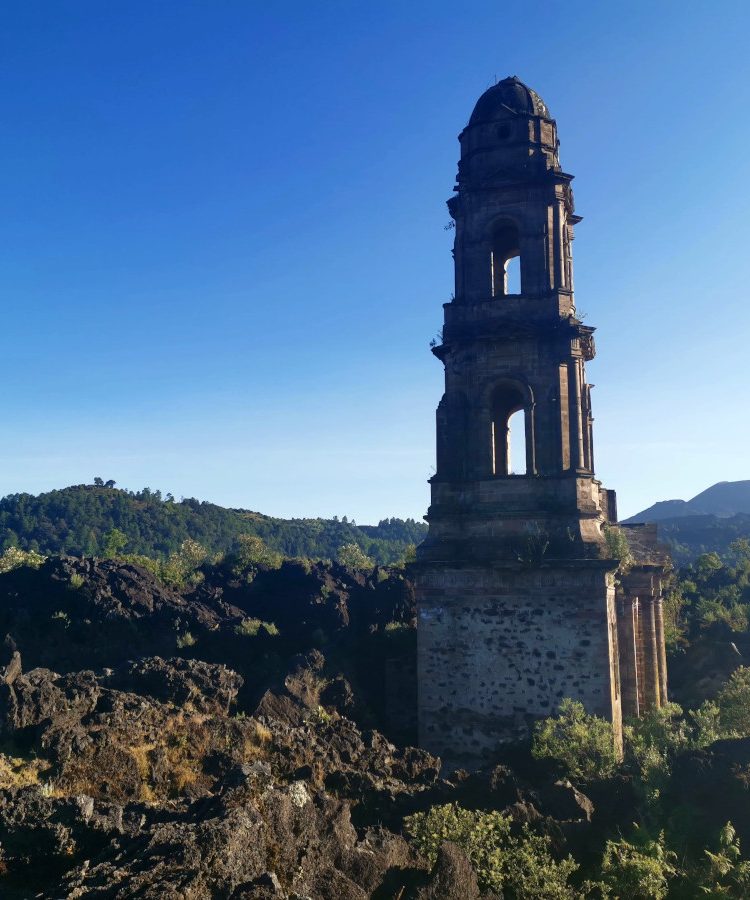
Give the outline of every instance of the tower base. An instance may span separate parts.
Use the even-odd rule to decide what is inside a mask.
[[[415,565],[418,624],[419,745],[441,757],[446,771],[489,764],[502,746],[528,738],[535,721],[554,714],[563,698],[580,699],[587,711],[613,721],[617,745],[622,745],[622,722],[613,571],[616,561],[579,559],[545,562],[533,568],[520,564],[470,565],[424,562]]]

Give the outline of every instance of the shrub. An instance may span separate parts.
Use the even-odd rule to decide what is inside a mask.
[[[77,590],[81,588],[85,582],[84,577],[79,573],[75,572],[71,574],[69,581],[70,587],[75,590]]]
[[[700,748],[706,747],[723,736],[720,719],[721,712],[717,703],[713,701],[706,701],[696,710],[690,710],[688,714],[693,730],[693,746]]]
[[[312,713],[313,720],[318,723],[324,725],[329,723],[332,721],[333,717],[323,706],[319,704]]]
[[[579,868],[570,856],[557,862],[551,854],[549,837],[535,834],[525,825],[519,834],[513,834],[511,818],[500,813],[466,810],[456,804],[446,804],[406,817],[404,823],[406,831],[419,851],[431,864],[435,862],[440,845],[446,841],[451,841],[463,849],[474,866],[481,889],[495,891],[502,895],[520,898],[548,898],[552,900],[573,900],[580,895],[568,884],[569,877]]]
[[[260,566],[273,569],[277,569],[282,565],[283,555],[270,549],[259,536],[248,534],[242,534],[238,538],[234,549],[229,558],[230,568],[233,574],[240,575]]]
[[[163,581],[162,570],[164,565],[164,561],[139,554],[125,554],[118,557],[121,562],[141,567],[155,575],[158,579]]]
[[[160,564],[158,570],[159,577],[165,582],[177,588],[182,588],[199,583],[203,578],[202,573],[197,572],[199,566],[207,560],[208,552],[204,547],[191,538],[182,542],[179,552],[170,555],[166,562]]]
[[[53,613],[50,618],[54,621],[60,622],[66,629],[70,627],[71,622],[70,617],[68,613],[64,611],[58,610]]]
[[[602,866],[603,881],[615,897],[628,898],[632,900],[661,900],[666,897],[669,889],[669,879],[677,873],[674,864],[676,857],[672,852],[665,849],[663,832],[656,840],[650,840],[638,830],[635,835],[639,843],[632,843],[622,839],[616,842],[608,841],[605,848]]]
[[[178,649],[182,649],[194,646],[197,642],[197,639],[193,636],[191,632],[188,631],[178,636],[176,640],[176,645]]]
[[[395,567],[403,568],[408,565],[415,562],[417,557],[416,554],[416,545],[412,544],[408,544],[404,549],[402,557],[394,563]]]
[[[698,878],[701,892],[712,897],[723,897],[746,898],[750,895],[750,862],[742,859],[740,843],[735,830],[731,822],[727,822],[719,833],[718,846],[715,853],[705,849],[706,859],[702,876]]]
[[[336,561],[340,564],[349,568],[356,569],[370,569],[374,567],[375,563],[362,549],[358,544],[352,542],[342,545],[338,550],[336,556]]]
[[[234,632],[240,636],[249,637],[253,637],[257,636],[261,628],[270,636],[278,636],[280,632],[275,623],[268,623],[256,618],[245,618],[239,624],[234,627]]]
[[[608,525],[604,524],[604,534],[608,553],[612,559],[616,559],[620,561],[619,572],[624,575],[631,567],[633,562],[633,558],[629,542],[627,536],[623,530],[615,525]]]
[[[39,784],[40,776],[52,767],[45,760],[37,758],[30,759],[11,757],[0,752],[0,789],[5,790],[24,787],[35,784]]]
[[[640,719],[633,720],[624,730],[628,761],[634,766],[634,786],[646,808],[655,811],[671,774],[671,760],[673,755],[691,746],[691,730],[679,704],[669,703],[660,708],[648,710]]]
[[[662,707],[648,710],[638,719],[632,722],[628,731],[630,751],[637,757],[650,748],[669,753],[675,753],[687,748],[691,742],[690,730],[684,717],[682,707],[675,703],[667,703]]]
[[[719,720],[723,736],[750,737],[750,667],[741,666],[733,672],[728,681],[720,690],[715,700],[719,710]]]
[[[0,574],[4,573],[23,566],[34,568],[39,568],[45,560],[45,557],[33,551],[25,551],[15,547],[10,547],[4,551],[0,557]]]
[[[531,754],[537,759],[550,758],[561,762],[571,777],[589,780],[606,777],[612,774],[618,766],[618,760],[611,723],[599,717],[587,714],[581,702],[565,698],[561,703],[558,716],[545,719],[537,723],[534,729]]]

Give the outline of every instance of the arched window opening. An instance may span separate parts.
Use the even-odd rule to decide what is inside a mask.
[[[491,429],[492,451],[492,474],[498,476],[513,474],[527,474],[526,433],[526,419],[525,398],[520,387],[513,384],[499,386],[493,394],[491,407],[492,413]]]
[[[520,272],[520,244],[517,226],[508,222],[498,225],[493,233],[492,246],[490,255],[491,287],[493,297],[521,293]],[[509,270],[509,264],[512,260],[513,264]]]
[[[509,434],[508,438],[509,452],[508,466],[510,474],[525,475],[527,470],[526,451],[525,416],[525,410],[518,410],[509,417],[508,424]]]
[[[506,294],[511,295],[521,294],[520,261],[520,255],[509,259],[506,263]]]

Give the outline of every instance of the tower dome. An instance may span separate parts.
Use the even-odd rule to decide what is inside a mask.
[[[469,126],[492,121],[505,115],[509,112],[525,115],[541,116],[547,119],[552,118],[546,105],[537,93],[526,85],[516,76],[511,76],[502,80],[486,91],[478,100],[469,121]]]

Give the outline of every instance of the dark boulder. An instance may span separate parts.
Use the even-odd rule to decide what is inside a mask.
[[[463,851],[454,843],[446,842],[439,847],[437,859],[431,873],[427,884],[418,894],[419,900],[480,900],[488,895],[480,893],[476,874],[473,867]]]
[[[182,706],[188,705],[197,710],[207,713],[227,713],[234,702],[243,683],[242,677],[225,666],[189,659],[152,657],[133,662],[114,673],[107,681],[108,686],[122,690],[146,695],[160,701]]]

